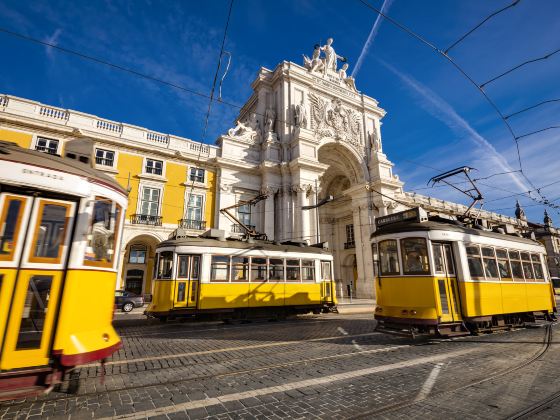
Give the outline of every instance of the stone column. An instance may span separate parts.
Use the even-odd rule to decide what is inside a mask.
[[[267,191],[269,197],[265,200],[264,209],[264,232],[267,236],[269,240],[275,240],[275,205],[274,198],[275,195],[273,190],[269,188]]]

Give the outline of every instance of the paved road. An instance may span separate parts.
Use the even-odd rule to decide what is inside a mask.
[[[233,325],[214,323],[176,323],[160,324],[132,318],[116,321],[125,347],[108,361],[102,384],[103,371],[96,365],[81,368],[79,377],[80,387],[77,396],[55,391],[49,395],[25,401],[10,402],[0,406],[0,419],[23,418],[191,418],[243,419],[316,418],[340,419],[353,418],[507,418],[560,390],[560,357],[557,328],[552,328],[551,345],[546,344],[546,328],[537,328],[477,337],[418,342],[374,332],[375,322],[370,314],[349,315],[325,314],[283,321]],[[560,414],[560,399],[554,399],[530,414],[539,418],[558,418]]]

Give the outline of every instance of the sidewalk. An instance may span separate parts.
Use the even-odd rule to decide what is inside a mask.
[[[347,314],[366,313],[373,314],[374,312],[376,302],[374,299],[344,298],[338,298],[337,310],[341,314]]]

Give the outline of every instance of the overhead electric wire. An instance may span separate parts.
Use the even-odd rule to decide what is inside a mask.
[[[542,132],[554,129],[559,129],[560,127],[560,126],[551,126],[531,132],[521,135],[517,136],[517,139],[525,138],[526,137]]]
[[[549,100],[543,101],[534,105],[520,110],[512,113],[504,117],[508,119],[513,116],[517,115],[535,108],[548,103],[559,102],[560,102],[560,99],[553,99]]]
[[[468,36],[480,27],[489,20],[495,16],[517,5],[521,0],[515,0],[514,2],[507,6],[493,13],[488,16],[473,28],[470,30],[451,45],[443,52],[446,54],[454,47],[461,42]]]
[[[373,6],[365,0],[358,0],[367,7],[383,17],[392,24],[429,47],[448,61],[477,89],[498,115],[510,133],[515,143],[519,166],[519,172],[521,175],[533,189],[533,191],[537,191],[542,200],[546,202],[546,198],[538,192],[538,189],[535,185],[524,172],[519,145],[518,139],[513,129],[501,111],[495,103],[467,72],[447,54],[432,43],[399,22],[384,13],[380,10]],[[559,51],[559,50],[548,54],[548,55],[539,59],[544,59],[549,57]],[[538,60],[538,59],[525,62],[515,68]]]
[[[560,52],[560,48],[552,52],[545,55],[541,57],[525,61],[518,65],[506,71],[487,81],[481,84],[480,87],[481,89],[488,84],[491,83],[508,74],[528,64],[547,59],[559,52]]]

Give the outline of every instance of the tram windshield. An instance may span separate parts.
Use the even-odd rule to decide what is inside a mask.
[[[400,270],[399,265],[397,242],[396,240],[386,240],[380,242],[379,247],[380,269],[382,275],[392,275],[399,274]]]
[[[93,209],[88,234],[88,241],[84,258],[84,264],[89,265],[94,265],[111,266],[114,260],[118,230],[121,214],[121,207],[113,201],[99,197],[96,197],[93,205]]]
[[[172,279],[173,263],[173,251],[164,251],[159,254],[158,262],[157,275],[157,279]]]
[[[403,268],[405,274],[429,274],[430,270],[428,259],[427,246],[425,238],[409,238],[401,240],[401,247],[403,258]]]

